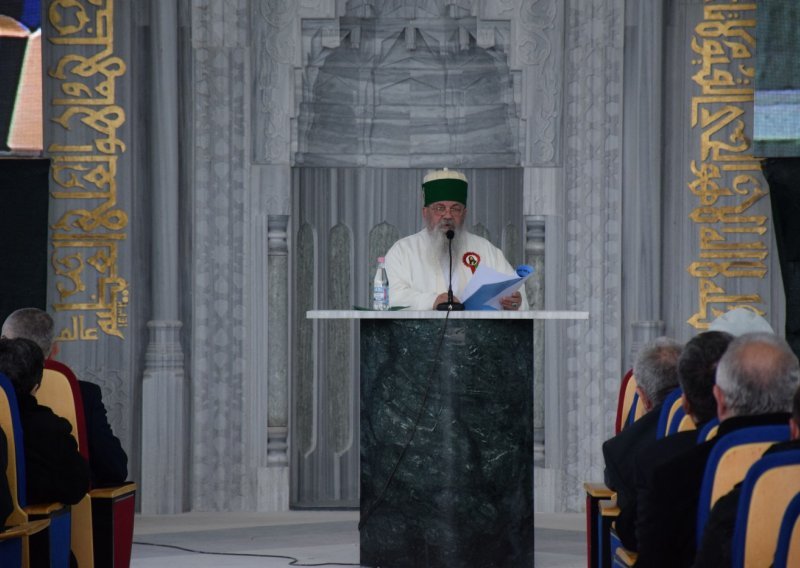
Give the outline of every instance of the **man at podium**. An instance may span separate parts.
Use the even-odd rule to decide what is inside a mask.
[[[480,264],[501,273],[516,276],[515,270],[508,262],[501,251],[484,238],[470,233],[464,226],[466,211],[468,187],[466,176],[461,172],[446,169],[428,173],[424,178],[422,186],[424,203],[422,213],[425,226],[420,232],[398,240],[385,255],[385,264],[391,291],[390,306],[404,306],[414,310],[429,310],[450,302],[459,302],[458,297]],[[517,291],[500,299],[500,306],[505,310],[528,309],[527,298]],[[448,280],[452,286],[452,298],[448,293]]]

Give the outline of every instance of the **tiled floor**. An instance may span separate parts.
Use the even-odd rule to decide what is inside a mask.
[[[250,513],[193,513],[170,516],[137,516],[136,520],[132,567],[196,568],[217,567],[247,568],[251,567],[272,568],[295,566],[358,566],[357,511],[292,511],[285,513],[268,514]],[[535,518],[535,568],[582,568],[586,566],[585,547],[585,519],[583,514],[537,514]]]

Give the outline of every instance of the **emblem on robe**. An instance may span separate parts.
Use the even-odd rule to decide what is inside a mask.
[[[473,252],[467,252],[462,256],[462,261],[471,271],[474,274],[480,262],[480,257],[477,253]]]

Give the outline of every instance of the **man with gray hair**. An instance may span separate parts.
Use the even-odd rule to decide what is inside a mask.
[[[23,308],[15,311],[9,315],[3,323],[1,333],[2,337],[11,339],[21,337],[35,342],[40,348],[46,358],[51,357],[54,344],[54,323],[51,316],[39,308]]]
[[[764,454],[800,450],[800,389],[791,390],[791,384],[797,384],[800,371],[797,358],[791,353],[786,353],[782,340],[767,334],[751,334],[751,341],[739,347],[726,362],[726,368],[720,368],[715,394],[725,413],[734,416],[746,409],[762,408],[766,413],[791,407],[792,415],[789,421],[791,440],[773,445]],[[738,483],[732,491],[718,499],[710,512],[694,564],[694,568],[724,568],[732,566],[732,546],[742,484]],[[755,386],[770,372],[781,378],[775,389],[763,390]],[[776,356],[771,358],[763,356],[766,347],[774,344],[777,351]]]
[[[107,413],[99,386],[88,381],[78,380],[83,406],[90,458],[89,462],[93,488],[123,483],[127,477],[127,456],[119,440],[114,434],[107,418]],[[15,311],[7,317],[2,326],[2,337],[9,339],[24,338],[35,342],[40,348],[46,359],[54,358],[58,351],[58,345],[54,340],[54,321],[48,313],[37,308],[23,308]]]
[[[720,361],[717,373],[714,394],[717,401],[717,411],[720,421],[737,416],[787,412],[791,411],[792,397],[800,381],[800,369],[797,358],[789,346],[782,338],[770,333],[751,333],[734,340]]]
[[[622,509],[629,506],[634,496],[634,466],[636,455],[645,448],[657,440],[657,428],[662,405],[667,395],[678,386],[678,362],[683,346],[672,338],[659,337],[641,348],[637,355],[633,370],[636,379],[639,404],[643,405],[646,411],[645,415],[603,444],[603,452],[605,460],[605,481],[607,486],[617,492],[617,504]]]
[[[656,406],[661,404],[668,394],[678,386],[677,365],[682,349],[682,345],[673,339],[666,337],[660,337],[640,348],[634,366],[634,374],[640,401],[648,412]]]
[[[769,333],[749,333],[739,337],[732,342],[721,359],[717,369],[714,393],[717,404],[717,415],[721,422],[715,438],[695,446],[653,469],[639,494],[637,526],[638,552],[637,567],[666,566],[673,567],[690,566],[694,560],[697,507],[706,462],[716,442],[730,432],[752,426],[788,424],[793,395],[800,382],[800,363],[784,339]]]
[[[716,369],[720,359],[733,339],[731,334],[719,331],[708,331],[696,335],[685,344],[678,362],[678,379],[682,394],[683,408],[699,430],[716,416],[716,403],[713,393]],[[695,446],[698,438],[697,430],[685,430],[666,436],[645,447],[637,454],[634,467],[634,477],[637,494],[642,479],[647,479],[651,471],[659,465]],[[621,509],[615,522],[616,532],[625,548],[634,552],[638,550],[635,528],[636,530],[638,496],[634,494],[629,505]]]
[[[428,173],[423,179],[422,188],[423,205],[422,214],[425,227],[421,231],[398,240],[386,253],[385,266],[391,290],[389,300],[392,307],[405,307],[415,310],[441,309],[450,302],[461,303],[458,296],[463,293],[476,270],[482,266],[509,276],[516,276],[516,271],[507,261],[502,251],[487,240],[466,230],[468,186],[467,177],[460,171],[444,169]],[[527,299],[519,290],[499,299],[499,307],[504,310],[528,310]]]

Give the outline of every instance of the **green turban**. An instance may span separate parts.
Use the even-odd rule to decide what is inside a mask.
[[[426,207],[433,203],[441,201],[453,201],[458,202],[466,206],[467,202],[467,193],[468,185],[466,177],[463,173],[457,171],[444,169],[432,172],[428,174],[424,177],[422,186],[424,197],[424,206]]]

